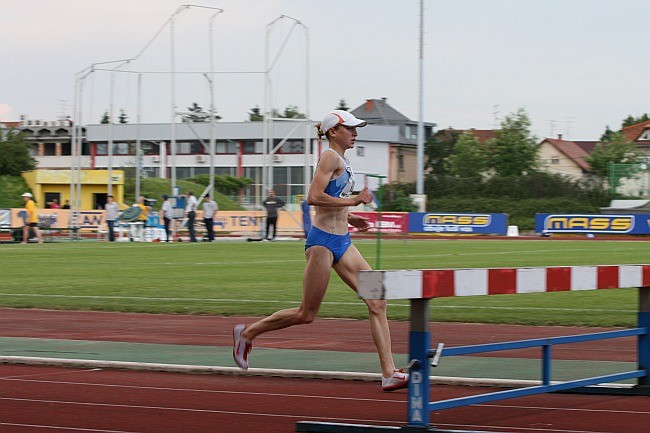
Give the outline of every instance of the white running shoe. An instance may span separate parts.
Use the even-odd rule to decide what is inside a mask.
[[[404,373],[402,369],[393,371],[393,375],[387,378],[382,377],[382,385],[383,391],[387,392],[396,390],[404,388],[408,386],[409,374]]]
[[[233,358],[236,364],[241,368],[245,370],[248,369],[248,355],[252,348],[252,341],[245,339],[241,335],[245,328],[245,324],[236,324],[233,329]]]

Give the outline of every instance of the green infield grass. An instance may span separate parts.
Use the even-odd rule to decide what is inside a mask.
[[[301,297],[304,262],[303,242],[250,242],[220,241],[212,243],[117,243],[81,241],[23,245],[0,245],[0,306],[9,307],[164,313],[260,316],[270,314],[278,309],[298,306]],[[650,243],[594,240],[382,240],[381,263],[383,269],[407,269],[485,267],[547,266],[649,263]],[[431,301],[431,320],[536,325],[609,326],[634,326],[636,321],[637,288],[575,292],[441,298]],[[361,319],[368,316],[363,302],[332,273],[331,283],[319,316]],[[390,301],[389,318],[396,320],[408,320],[408,301]],[[371,265],[375,265],[376,243],[372,240],[354,240]]]

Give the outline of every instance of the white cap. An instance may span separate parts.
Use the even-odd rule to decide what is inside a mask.
[[[340,124],[347,126],[360,127],[366,126],[367,122],[363,120],[357,118],[349,112],[342,110],[334,110],[325,116],[322,122],[321,128],[324,133],[327,133],[330,129],[335,127]]]
[[[26,197],[33,198],[32,194],[28,192],[25,193],[24,194],[23,192],[22,197]]]

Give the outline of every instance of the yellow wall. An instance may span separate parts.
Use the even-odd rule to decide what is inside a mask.
[[[22,176],[32,191],[36,202],[39,207],[45,207],[45,193],[59,193],[61,198],[61,204],[70,199],[70,170],[37,170],[23,172]],[[89,209],[94,209],[93,194],[102,193],[107,193],[108,185],[108,170],[82,170],[80,182],[81,184],[81,204],[80,209]],[[124,200],[124,172],[121,170],[112,170],[112,194],[115,198],[115,202],[122,203]]]

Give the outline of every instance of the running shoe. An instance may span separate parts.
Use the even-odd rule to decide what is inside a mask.
[[[408,374],[404,373],[402,369],[398,370],[395,370],[391,376],[387,378],[382,377],[382,387],[385,392],[393,391],[404,388],[408,386],[409,376]]]
[[[245,324],[236,324],[233,329],[233,358],[236,364],[241,368],[245,370],[248,369],[248,355],[252,348],[252,341],[246,339],[241,335],[245,328]]]

